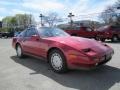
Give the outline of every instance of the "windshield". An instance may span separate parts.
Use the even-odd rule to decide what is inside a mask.
[[[71,36],[62,30],[57,28],[51,28],[45,27],[43,28],[39,28],[37,29],[39,33],[40,37],[54,37],[61,36],[59,37],[64,36]]]
[[[104,26],[99,28],[98,27],[97,31],[102,31],[100,32],[105,31],[108,30],[106,29],[110,27],[108,26]]]

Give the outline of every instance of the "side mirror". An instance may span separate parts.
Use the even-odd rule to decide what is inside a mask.
[[[31,39],[34,40],[38,41],[40,38],[38,35],[33,35],[32,34]]]

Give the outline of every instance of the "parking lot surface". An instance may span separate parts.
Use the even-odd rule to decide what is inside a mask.
[[[41,60],[35,58],[29,57],[22,59],[17,58],[15,50],[12,48],[11,43],[12,42],[11,39],[0,39],[0,90],[120,90],[120,42],[116,43],[114,43],[107,41],[106,43],[112,47],[114,49],[115,53],[111,61],[109,62],[105,65],[101,67],[94,70],[87,71],[79,70],[73,70],[67,73],[63,74],[57,74],[52,71],[47,63]]]

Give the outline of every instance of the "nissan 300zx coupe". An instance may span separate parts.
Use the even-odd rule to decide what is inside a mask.
[[[41,58],[49,63],[53,71],[57,72],[58,73],[62,73],[68,71],[68,69],[91,69],[102,65],[111,60],[112,57],[114,53],[114,50],[109,46],[108,45],[101,42],[99,42],[95,40],[79,37],[77,37],[71,36],[62,30],[57,28],[49,27],[41,27],[33,26],[35,27],[30,27],[25,30],[18,35],[17,37],[13,37],[12,44],[12,45],[16,51],[18,57],[21,58],[25,56],[25,55],[29,56],[33,56]]]

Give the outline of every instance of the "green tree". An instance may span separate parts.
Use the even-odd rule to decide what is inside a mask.
[[[44,16],[43,20],[44,18],[44,23],[45,23],[47,24],[51,27],[55,26],[58,22],[62,22],[63,21],[58,15],[56,12],[49,12],[51,13],[48,13],[48,15]]]
[[[3,28],[6,28],[4,29],[8,28],[8,30],[7,31],[17,30],[15,29],[23,30],[27,27],[32,24],[35,24],[35,21],[32,15],[30,14],[17,14],[14,16],[8,16],[2,19],[3,24]]]
[[[120,25],[120,11],[119,10],[120,10],[120,0],[118,0],[116,3],[111,6],[107,7],[104,11],[104,12],[101,13],[100,18],[105,22],[105,24],[119,24]],[[118,11],[119,11],[119,12]]]
[[[16,16],[15,16],[17,20],[17,27],[19,28],[23,28],[23,29],[27,27],[32,24],[35,24],[35,21],[32,15],[30,14],[16,14]]]

